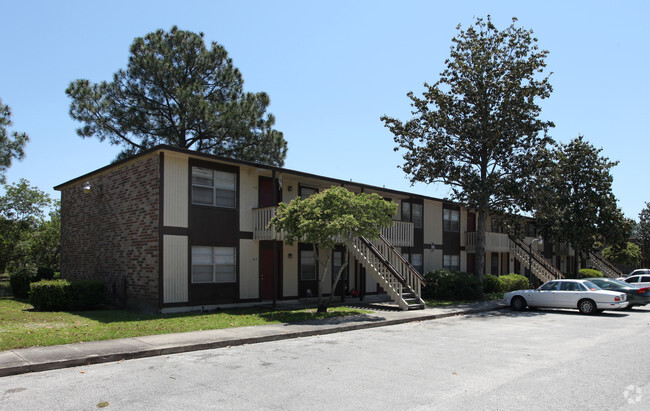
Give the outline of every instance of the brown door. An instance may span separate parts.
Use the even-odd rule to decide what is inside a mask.
[[[467,213],[467,231],[470,232],[474,232],[476,231],[476,227],[475,222],[476,221],[475,217],[475,213]]]
[[[274,275],[273,264],[273,242],[260,242],[260,296],[261,300],[273,300],[273,279]],[[277,243],[276,246],[276,257],[275,261],[276,275],[275,287],[276,291],[276,297],[280,295],[281,264],[282,250],[281,244]]]
[[[470,273],[474,273],[475,269],[475,255],[473,254],[468,254],[467,257],[467,272]]]
[[[259,208],[268,207],[277,205],[278,203],[282,201],[281,197],[282,193],[278,179],[275,180],[276,192],[275,203],[273,200],[273,179],[266,177],[259,177]]]

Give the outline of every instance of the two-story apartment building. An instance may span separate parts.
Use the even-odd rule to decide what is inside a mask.
[[[166,146],[160,146],[129,159],[106,166],[55,187],[61,194],[62,229],[61,246],[61,266],[64,277],[72,279],[94,278],[104,281],[115,299],[129,305],[161,311],[213,308],[233,304],[306,298],[317,294],[317,268],[311,244],[286,244],[281,234],[266,227],[278,203],[289,201],[297,196],[305,197],[335,185],[342,186],[354,192],[374,192],[399,205],[394,227],[384,230],[384,245],[360,244],[349,250],[341,248],[334,251],[332,270],[337,270],[346,252],[351,253],[350,264],[335,294],[390,292],[393,283],[417,293],[419,285],[414,270],[422,274],[442,267],[473,272],[476,216],[459,205],[440,199],[325,177],[282,168],[229,159]],[[550,244],[529,246],[536,235],[532,226],[524,239],[516,242],[495,227],[487,234],[486,272],[494,274],[523,273],[534,255],[536,261],[542,253],[552,258],[532,265],[556,265],[562,269],[570,268],[570,251],[554,250]],[[391,272],[392,280],[381,274],[382,270]],[[533,256],[528,254],[528,247],[537,249]],[[331,286],[322,291],[332,293]]]

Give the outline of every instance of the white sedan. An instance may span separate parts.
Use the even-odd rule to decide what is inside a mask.
[[[628,304],[625,293],[603,290],[588,280],[578,280],[565,279],[549,281],[535,290],[520,290],[506,293],[504,297],[507,303],[515,310],[519,311],[524,310],[527,306],[534,308],[540,307],[551,308],[577,308],[582,314],[591,314],[605,310],[612,310],[625,308]]]

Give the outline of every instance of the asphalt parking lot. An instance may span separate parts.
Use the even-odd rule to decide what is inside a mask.
[[[119,409],[407,409],[517,409],[650,409],[650,374],[643,356],[650,334],[650,310],[644,308],[585,317],[574,310],[544,310],[517,312],[507,310],[325,335],[141,359],[1,378],[0,409],[93,409],[100,403]]]

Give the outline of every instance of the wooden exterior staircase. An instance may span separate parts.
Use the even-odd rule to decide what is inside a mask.
[[[377,240],[371,241],[363,237],[356,238],[350,248],[351,253],[356,257],[377,282],[398,305],[402,310],[425,309],[425,302],[420,298],[422,286],[425,280],[384,236],[380,235]]]
[[[589,252],[589,258],[594,268],[603,273],[607,277],[611,278],[626,277],[623,273],[602,256],[593,252]]]
[[[531,254],[531,247],[522,240],[513,236],[509,236],[511,253],[525,266],[531,265],[531,273],[542,282],[545,282],[556,279],[562,278],[565,276],[548,261],[544,257],[540,252],[533,248]]]

